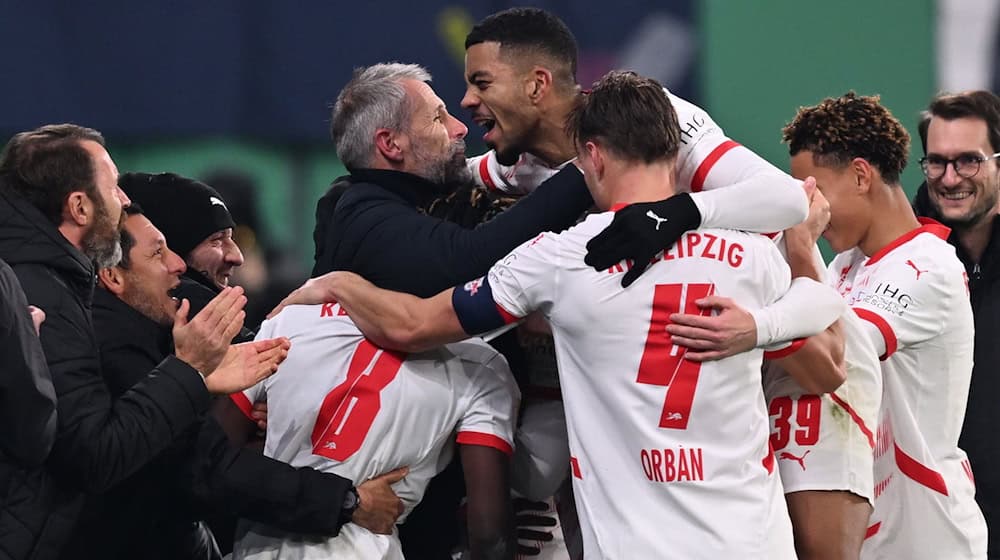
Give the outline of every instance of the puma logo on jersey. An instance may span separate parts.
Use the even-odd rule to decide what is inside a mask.
[[[806,467],[804,463],[805,458],[811,450],[807,450],[801,457],[795,455],[791,453],[786,451],[779,454],[779,460],[790,460],[798,462],[803,471],[805,471]]]
[[[337,447],[336,443],[331,441],[324,444],[324,448],[329,449],[336,449]]]
[[[672,412],[667,415],[666,420],[681,420],[683,417],[682,413],[676,412]]]
[[[915,270],[917,275],[917,279],[919,280],[920,276],[923,272],[927,272],[927,270],[921,270],[914,264],[912,260],[907,260],[905,264],[906,264]]]
[[[668,221],[668,219],[660,217],[656,213],[651,210],[646,212],[646,216],[656,221],[656,230],[658,231],[661,224]]]

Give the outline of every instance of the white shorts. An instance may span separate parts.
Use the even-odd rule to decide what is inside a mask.
[[[805,394],[781,395],[770,397],[768,402],[771,425],[771,441],[785,493],[810,490],[849,491],[873,503],[874,495],[873,458],[874,433],[869,427],[875,424],[837,394],[833,393],[820,396]]]

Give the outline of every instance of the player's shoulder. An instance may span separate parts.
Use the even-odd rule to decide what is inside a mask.
[[[913,236],[884,253],[873,256],[869,263],[883,261],[882,269],[889,273],[915,275],[915,279],[932,278],[942,281],[954,280],[965,272],[965,267],[958,258],[954,247],[947,240],[949,229],[937,223],[924,225]]]
[[[327,303],[316,305],[290,305],[284,308],[274,317],[263,322],[259,330],[259,336],[275,337],[282,336],[292,339],[307,334],[314,336],[321,336],[344,335],[362,337],[361,333],[339,305],[335,303]]]
[[[459,367],[452,372],[473,386],[482,385],[499,385],[516,388],[516,383],[508,363],[502,354],[481,339],[474,337],[461,341],[448,344],[438,349],[430,351],[437,354],[437,359],[450,362]]]

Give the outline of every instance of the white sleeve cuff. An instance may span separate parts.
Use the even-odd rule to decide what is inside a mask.
[[[801,277],[793,279],[789,290],[777,301],[762,309],[750,311],[757,326],[757,347],[766,347],[779,343],[812,336],[822,332],[838,319],[846,310],[846,304],[841,296],[832,288],[808,278]]]

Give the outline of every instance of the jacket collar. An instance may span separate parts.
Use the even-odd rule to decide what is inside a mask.
[[[447,193],[449,189],[445,186],[438,184],[416,175],[400,171],[367,168],[351,170],[351,183],[369,183],[377,185],[399,196],[412,206],[419,207],[424,207],[433,200]]]

